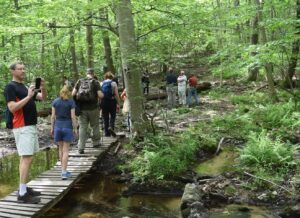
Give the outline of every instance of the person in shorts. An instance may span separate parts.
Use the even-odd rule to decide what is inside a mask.
[[[42,78],[40,89],[36,91],[34,85],[27,87],[24,85],[25,75],[25,68],[24,64],[20,62],[11,64],[10,69],[13,77],[12,81],[7,84],[4,91],[4,95],[6,100],[9,111],[13,114],[12,127],[18,153],[20,157],[19,170],[20,180],[19,189],[17,197],[18,201],[24,203],[39,203],[41,199],[37,196],[42,193],[33,190],[26,185],[33,158],[34,153],[38,151],[39,148],[37,130],[36,126],[37,122],[37,112],[35,100],[45,100],[47,96],[45,86],[45,82]]]
[[[54,137],[54,142],[58,145],[59,149],[59,156],[61,163],[62,172],[61,173],[61,178],[64,180],[71,177],[71,172],[67,171],[68,160],[69,148],[70,144],[74,139],[74,135],[78,135],[76,115],[75,114],[75,103],[73,99],[72,100],[72,95],[70,89],[65,85],[60,91],[60,96],[54,100],[52,104],[51,127],[51,133]]]

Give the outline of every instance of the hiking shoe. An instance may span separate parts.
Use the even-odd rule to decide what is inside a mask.
[[[27,193],[32,196],[40,196],[41,194],[42,193],[38,191],[34,191],[32,188],[28,187],[27,188]]]
[[[38,204],[40,201],[41,200],[40,197],[30,195],[27,191],[23,196],[20,196],[18,192],[18,195],[17,200],[21,203],[36,204]]]
[[[111,128],[108,129],[108,130],[111,136],[112,135],[114,137],[116,137],[117,136],[113,129]]]
[[[80,154],[84,154],[84,150],[83,149],[79,149],[81,150],[78,150],[79,155]]]
[[[65,180],[71,177],[72,176],[71,172],[67,171],[66,173],[62,173],[61,176],[62,180]]]

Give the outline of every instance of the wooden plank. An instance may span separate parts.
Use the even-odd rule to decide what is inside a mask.
[[[29,186],[44,186],[61,187],[66,187],[70,185],[73,181],[72,180],[68,180],[54,181],[46,180],[44,181],[40,180],[42,181],[33,180],[28,183]]]
[[[48,192],[44,191],[43,193],[42,191],[40,196],[57,196],[61,194],[61,192]],[[9,195],[10,196],[17,196],[17,191],[14,192]]]
[[[12,206],[16,207],[21,206],[21,207],[23,206],[29,208],[38,208],[36,209],[43,207],[43,205],[39,204],[26,204],[13,202],[5,201],[0,201],[0,206],[5,208],[7,206]]]
[[[28,207],[27,204],[13,205],[1,205],[0,203],[0,207],[3,208],[18,210],[25,211],[34,211],[36,212],[40,210],[39,208]]]
[[[6,201],[8,201],[17,203],[21,204],[25,204],[26,203],[22,203],[18,201],[16,196],[7,196],[1,200]],[[39,205],[44,205],[50,202],[52,200],[47,199],[43,199],[43,197],[40,202],[41,203],[36,204]]]
[[[59,177],[61,180],[61,173],[59,172],[60,173],[56,172],[58,173],[52,173],[42,174],[36,178],[45,178],[50,177],[48,178],[55,177]],[[80,175],[80,172],[72,172],[72,176],[76,177]]]
[[[88,170],[92,167],[90,166],[82,166],[78,165],[80,166],[69,166],[68,169],[69,171],[74,170]],[[61,170],[61,167],[59,166],[55,166],[55,168],[53,169],[57,170]]]
[[[77,165],[82,166],[89,166],[93,165],[93,161],[69,161],[68,163],[68,167],[73,166],[79,166]],[[61,163],[59,162],[55,165],[57,166],[61,166]]]
[[[60,177],[56,177],[50,178],[51,177],[48,177],[44,178],[37,178],[34,180],[31,181],[45,182],[49,182],[47,181],[51,182],[55,182],[55,183],[59,182],[63,182],[62,184],[68,183],[65,181],[72,181],[77,177],[71,177],[66,180],[62,180]]]
[[[7,213],[0,212],[0,216],[6,218],[6,217],[11,218],[25,218],[29,217],[30,218],[31,216],[20,215],[16,215]]]
[[[31,216],[35,214],[35,212],[33,211],[26,211],[18,210],[10,209],[0,208],[0,212],[8,213],[16,215],[22,215]]]
[[[65,190],[65,187],[54,187],[48,186],[32,185],[28,185],[28,187],[31,187],[35,190],[42,189],[46,190],[51,191],[51,190],[60,192]]]

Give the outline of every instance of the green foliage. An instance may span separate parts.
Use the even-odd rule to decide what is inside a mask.
[[[256,107],[258,105],[265,105],[272,102],[269,96],[264,93],[258,92],[254,92],[256,93],[247,93],[240,95],[234,95],[230,97],[230,99],[233,104],[244,105],[248,105],[252,108]]]
[[[177,108],[176,111],[179,115],[188,113],[192,110],[190,108],[184,107],[179,107],[181,108]]]
[[[292,168],[296,167],[296,162],[294,158],[295,147],[289,144],[281,142],[278,138],[274,140],[270,139],[270,138],[264,130],[260,134],[251,132],[249,138],[249,140],[246,145],[241,151],[240,159],[242,166],[249,168],[255,171],[263,170],[265,172],[272,174],[274,171],[286,174]]]
[[[130,169],[133,171],[134,179],[142,181],[149,178],[161,179],[165,179],[180,173],[187,169],[190,165],[195,159],[195,154],[199,146],[199,142],[196,137],[191,137],[192,132],[188,131],[188,132],[182,134],[177,138],[171,138],[167,136],[161,135],[156,136],[148,137],[145,142],[145,147],[142,153],[135,158],[130,164]]]

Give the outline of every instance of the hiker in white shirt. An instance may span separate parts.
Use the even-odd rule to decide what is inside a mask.
[[[177,79],[178,86],[178,90],[179,104],[181,105],[185,105],[186,103],[186,94],[187,82],[187,78],[185,74],[183,73],[186,73],[182,70],[181,69],[179,77]]]

